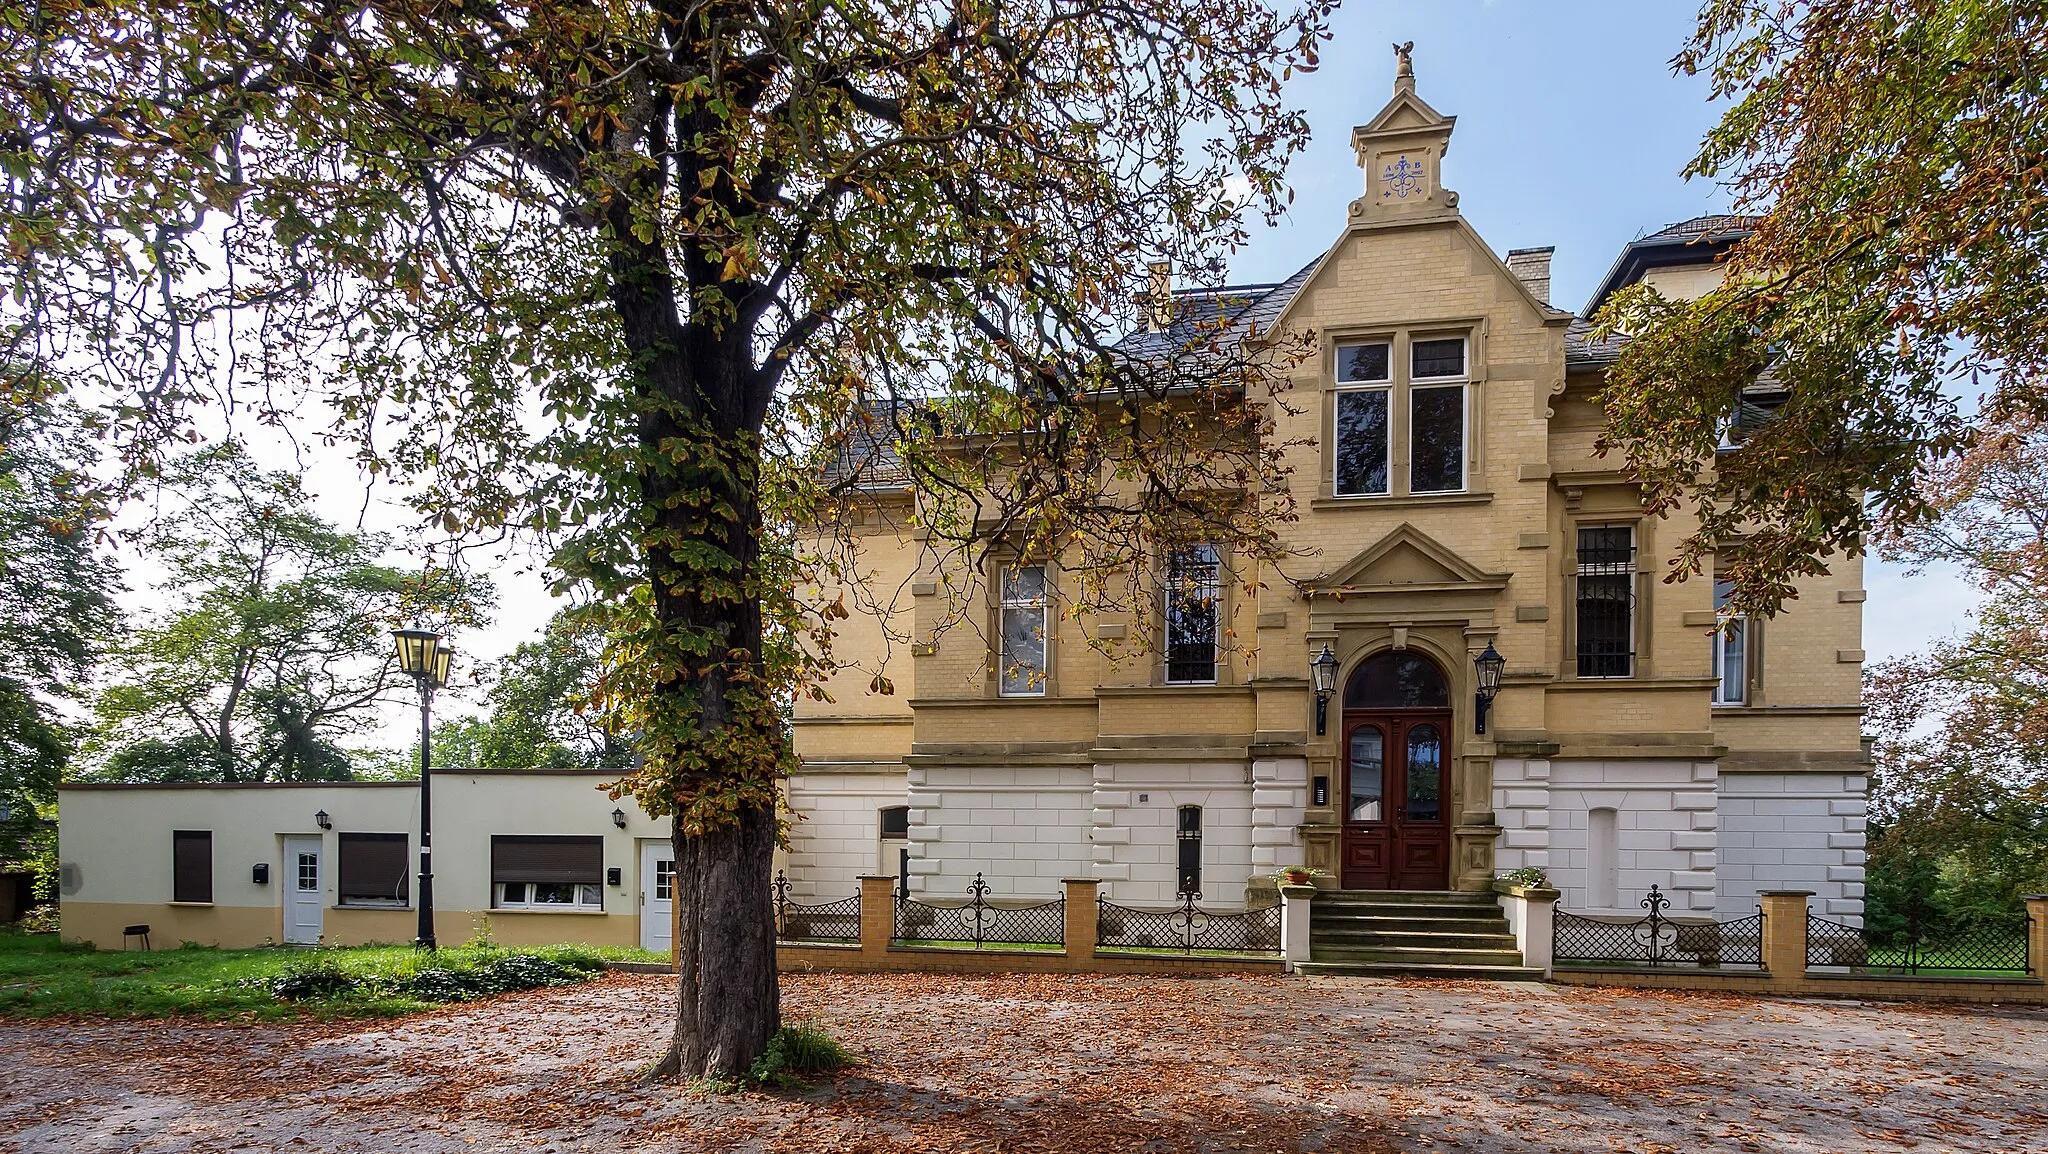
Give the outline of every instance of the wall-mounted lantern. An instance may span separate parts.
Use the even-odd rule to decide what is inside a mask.
[[[1486,721],[1491,704],[1498,692],[1505,661],[1490,641],[1485,650],[1474,659],[1476,678],[1475,707],[1475,734],[1486,734]]]
[[[329,831],[332,827],[332,822],[329,814],[323,809],[315,812],[314,819],[318,828]]]
[[[1321,652],[1310,663],[1311,677],[1316,699],[1316,734],[1320,736],[1326,734],[1327,704],[1334,691],[1339,661],[1327,642]]]
[[[622,829],[626,828],[627,824],[627,816],[622,809],[616,808],[611,812],[611,818],[613,823],[617,828]]]

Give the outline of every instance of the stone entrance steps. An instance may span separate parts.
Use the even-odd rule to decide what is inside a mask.
[[[1541,971],[1526,966],[1496,899],[1491,893],[1326,890],[1316,895],[1311,906],[1311,961],[1296,964],[1298,972],[1323,975],[1448,977],[1494,980],[1541,980]]]

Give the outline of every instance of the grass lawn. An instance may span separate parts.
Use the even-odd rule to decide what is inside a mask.
[[[474,945],[442,949],[430,955],[405,945],[315,949],[278,947],[233,950],[206,948],[119,952],[98,951],[61,942],[56,934],[0,931],[0,1016],[27,1017],[82,1015],[138,1018],[192,1016],[212,1019],[394,1016],[494,991],[493,986],[516,981],[526,986],[585,980],[601,971],[603,961],[665,961],[667,956],[627,947],[560,946],[518,950]],[[295,999],[280,998],[273,990],[278,980],[297,975],[303,992]],[[507,959],[536,958],[554,965],[513,961]]]

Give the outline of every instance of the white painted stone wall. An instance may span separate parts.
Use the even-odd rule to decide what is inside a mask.
[[[1254,783],[1245,762],[1145,762],[1099,763],[1095,768],[1089,833],[1093,857],[1082,872],[1102,880],[1101,895],[1114,901],[1143,906],[1171,906],[1178,887],[1178,823],[1180,806],[1194,805],[1203,807],[1202,892],[1204,906],[1241,908],[1254,867],[1255,808],[1263,801],[1279,803],[1281,794]]]
[[[1867,778],[1859,773],[1739,773],[1722,774],[1718,806],[1721,822],[1721,896],[1719,916],[1726,918],[1753,913],[1759,890],[1802,889],[1816,893],[1810,904],[1815,913],[1860,926],[1865,889]]]
[[[994,898],[1056,898],[1064,893],[1059,879],[1086,875],[1091,863],[1089,807],[1095,786],[1089,766],[970,767],[910,768],[908,775],[912,892],[929,897],[964,897],[976,873],[983,873]]]
[[[1495,760],[1495,814],[1503,830],[1495,861],[1500,872],[1531,865],[1544,868],[1561,893],[1560,908],[1580,912],[1634,912],[1653,883],[1671,898],[1673,914],[1707,913],[1717,906],[1717,769],[1714,762],[1671,759],[1580,760],[1503,758]],[[1614,810],[1613,899],[1596,901],[1595,857],[1590,816],[1595,809]]]
[[[791,881],[791,898],[834,900],[858,893],[858,876],[877,872],[879,865],[880,809],[906,804],[907,773],[796,773],[787,782],[790,807],[800,819],[793,822],[782,866]]]

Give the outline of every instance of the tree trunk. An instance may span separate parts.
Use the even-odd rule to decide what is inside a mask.
[[[658,242],[638,238],[631,200],[620,196],[608,209],[613,301],[625,343],[635,355],[639,399],[639,482],[653,618],[645,659],[664,667],[647,708],[652,730],[642,730],[678,814],[673,831],[679,968],[677,1022],[669,1052],[648,1077],[729,1078],[746,1073],[781,1023],[769,882],[776,836],[775,781],[788,752],[780,706],[766,677],[761,580],[760,432],[771,387],[753,370],[749,326],[721,324],[715,315],[683,321],[669,258]],[[696,280],[718,284],[719,270],[685,251]],[[642,203],[658,203],[658,195],[643,189]]]
[[[676,863],[674,898],[678,914],[678,1012],[669,1052],[648,1076],[660,1080],[686,1073],[703,1077],[732,1077],[747,1071],[781,1023],[768,878],[774,845],[774,813],[756,810],[742,815],[739,825],[692,837],[677,831],[673,838]]]

